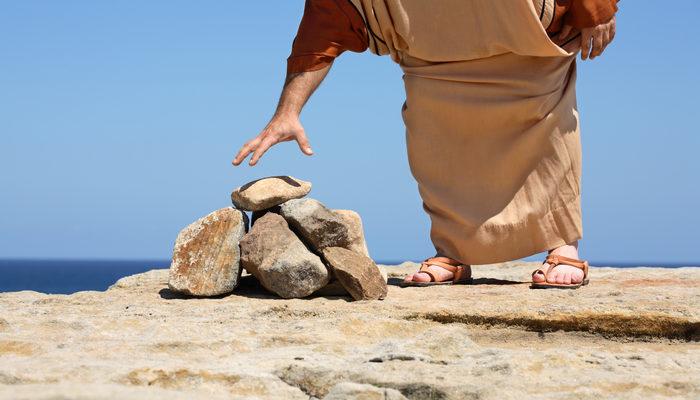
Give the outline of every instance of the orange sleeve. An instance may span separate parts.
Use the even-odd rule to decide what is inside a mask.
[[[572,0],[566,18],[566,23],[578,29],[592,27],[609,21],[614,16],[618,9],[617,4],[617,0]]]
[[[368,47],[368,38],[363,18],[349,0],[306,0],[304,13],[295,39],[292,46],[292,51],[287,61],[287,73],[297,73],[322,69],[332,63],[335,58],[345,51],[364,52]]]

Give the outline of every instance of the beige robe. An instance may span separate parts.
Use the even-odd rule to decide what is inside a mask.
[[[582,233],[580,198],[581,152],[575,90],[575,54],[567,53],[549,39],[540,20],[541,11],[529,0],[353,0],[370,30],[370,49],[377,54],[389,54],[404,70],[406,101],[403,107],[409,163],[431,223],[431,238],[438,254],[472,264],[494,263],[524,257],[581,239]]]

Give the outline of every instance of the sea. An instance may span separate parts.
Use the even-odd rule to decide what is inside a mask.
[[[86,290],[104,291],[122,277],[144,272],[154,269],[168,269],[171,260],[31,260],[27,259],[17,260],[0,260],[0,292],[10,292],[28,290],[51,294],[69,294]],[[591,265],[619,267],[623,268],[641,266],[676,268],[686,266],[698,266],[700,263],[667,264],[653,263],[619,263],[599,262]],[[400,264],[400,261],[387,260],[377,262],[378,264],[393,265]]]

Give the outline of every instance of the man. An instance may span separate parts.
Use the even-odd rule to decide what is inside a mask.
[[[582,237],[580,202],[581,163],[579,125],[575,94],[576,54],[581,49],[581,60],[598,58],[615,35],[616,0],[307,0],[304,15],[288,61],[287,78],[275,115],[259,135],[245,144],[232,162],[237,166],[252,152],[251,165],[255,165],[267,149],[278,142],[296,140],[305,155],[314,154],[298,118],[303,106],[330,70],[333,60],[345,50],[360,52],[369,48],[374,54],[389,55],[403,68],[407,99],[403,108],[410,168],[431,221],[431,238],[438,255],[423,262],[420,271],[405,278],[404,285],[421,286],[467,282],[471,275],[470,264],[496,263],[546,251],[550,253],[541,268],[532,273],[533,288],[576,288],[588,282],[588,264],[578,259],[577,241]]]

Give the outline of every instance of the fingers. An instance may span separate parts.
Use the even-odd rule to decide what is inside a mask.
[[[260,137],[256,137],[256,138],[246,143],[239,151],[231,163],[235,166],[240,165],[243,160],[253,151],[254,151],[260,141]]]
[[[602,54],[610,43],[611,41],[610,37],[611,33],[610,30],[607,30],[603,32],[603,47],[601,51],[601,55]]]
[[[252,166],[256,165],[258,161],[262,156],[270,147],[278,142],[275,138],[269,136],[262,140],[255,150],[248,165]]]
[[[612,23],[609,31],[610,35],[609,42],[612,42],[616,34],[616,21],[614,17],[613,18],[611,22]]]
[[[603,31],[597,31],[595,35],[593,37],[593,46],[591,50],[591,60],[597,57],[603,53],[603,46],[604,48],[603,39]]]
[[[581,60],[587,60],[591,52],[591,44],[593,33],[593,29],[587,28],[582,30],[581,37],[582,35],[581,42]]]
[[[581,47],[582,45],[581,58],[582,60],[591,59],[591,60],[601,55],[605,50],[607,46],[611,43],[615,36],[616,30],[616,22],[614,17],[609,22],[598,26],[594,28],[587,28],[582,31]]]
[[[297,134],[296,139],[297,142],[300,148],[303,153],[309,156],[313,155],[313,150],[312,150],[309,142],[307,136],[306,136],[304,131],[302,131]]]

